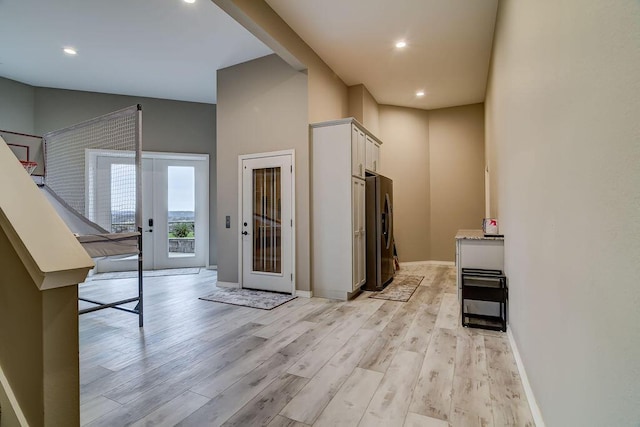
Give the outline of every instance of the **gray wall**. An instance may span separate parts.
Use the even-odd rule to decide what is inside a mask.
[[[29,85],[0,77],[0,130],[4,130],[21,133],[32,134],[35,132],[35,111],[34,107],[35,99],[35,88]]]
[[[39,135],[139,103],[143,105],[143,150],[165,152],[209,154],[210,158],[209,195],[209,212],[210,216],[209,229],[209,264],[217,265],[217,251],[215,226],[216,200],[216,105],[197,103],[77,91],[34,87],[9,80],[0,78],[0,125],[0,129],[18,132],[33,133]]]
[[[217,223],[219,252],[218,263],[218,277],[220,281],[238,283],[238,254],[239,232],[238,223],[238,155],[258,153],[290,149],[295,149],[296,167],[296,284],[298,290],[310,290],[309,195],[309,149],[307,75],[296,71],[274,54],[218,71],[217,137],[218,157],[218,218]],[[231,229],[225,229],[225,218],[228,214],[231,218]]]
[[[561,2],[511,1],[500,2],[486,105],[487,157],[492,178],[492,210],[497,213],[505,240],[505,266],[509,281],[509,325],[546,425],[551,426],[640,426],[640,280],[640,1],[565,0]]]

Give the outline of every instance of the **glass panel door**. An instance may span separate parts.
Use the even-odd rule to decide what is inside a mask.
[[[242,159],[242,181],[240,235],[242,260],[241,273],[241,287],[281,292],[293,292],[293,243],[292,190],[293,172],[291,155],[277,155]]]
[[[208,235],[206,224],[208,220],[207,198],[208,194],[206,183],[208,179],[206,164],[204,160],[156,158],[154,162],[154,215],[153,219],[155,240],[154,257],[155,269],[197,267],[206,266]]]

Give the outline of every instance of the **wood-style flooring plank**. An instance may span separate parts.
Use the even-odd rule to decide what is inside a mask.
[[[401,307],[402,303],[394,301],[385,301],[380,307],[368,320],[363,326],[363,328],[368,329],[373,329],[378,331],[382,331],[387,325],[391,320],[396,311]]]
[[[453,384],[452,401],[450,416],[451,423],[454,425],[469,425],[471,424],[489,427],[494,425],[493,421],[492,402],[489,386],[488,379],[483,379],[467,378],[455,375]]]
[[[436,328],[433,333],[413,395],[409,411],[423,415],[448,421],[451,404],[451,396],[453,384],[457,338],[453,330]]]
[[[181,357],[175,359],[148,372],[143,376],[139,376],[128,381],[103,394],[111,399],[123,404],[133,401],[154,387],[166,381],[170,376],[174,379],[184,375],[204,359],[208,360],[209,370],[217,371],[229,365],[239,358],[266,342],[264,338],[249,336],[236,341],[230,346],[217,346],[210,343],[203,347],[195,347],[195,350],[184,353]]]
[[[249,350],[250,345],[259,346],[265,339],[251,336],[237,345],[225,351],[192,363],[183,365],[179,371],[165,373],[164,382],[161,376],[152,376],[153,387],[149,387],[144,381],[140,386],[134,381],[131,385],[131,390],[118,390],[128,399],[137,396],[134,400],[130,400],[124,405],[111,412],[108,417],[103,416],[88,424],[93,427],[103,426],[108,427],[114,425],[127,425],[137,421],[173,399],[188,390],[190,386],[213,370],[226,366],[229,360],[233,360]],[[144,388],[145,392],[140,392],[140,388]]]
[[[417,309],[417,313],[407,332],[405,337],[401,345],[401,349],[408,351],[416,352],[424,355],[428,347],[433,329],[434,329],[437,316],[429,311],[427,305],[421,304]]]
[[[410,301],[401,305],[395,312],[386,326],[379,334],[377,339],[363,358],[358,366],[364,369],[379,371],[385,373],[398,350],[417,312],[419,305],[413,301]]]
[[[182,420],[198,409],[210,400],[205,397],[189,391],[187,391],[161,406],[143,418],[131,425],[131,427],[154,426],[169,426],[174,425]]]
[[[231,366],[219,372],[209,372],[193,384],[191,390],[210,398],[214,398],[250,372],[257,368],[271,357],[282,348],[288,345],[301,335],[309,330],[314,324],[310,322],[300,322],[272,338],[265,341],[264,345],[257,349],[253,352],[239,359]]]
[[[475,334],[469,332],[470,328],[459,328],[457,335],[456,355],[455,366],[455,375],[470,378],[488,380],[488,373],[486,361],[486,354],[483,335]]]
[[[325,323],[316,324],[308,330],[276,353],[264,363],[246,375],[182,422],[181,425],[221,425],[237,411],[262,391],[273,381],[282,374],[305,352],[317,341],[321,340],[336,327],[334,318],[326,323],[332,323],[332,327],[327,327]]]
[[[315,304],[317,300],[310,298],[302,298],[298,297],[293,300],[271,310],[270,310],[254,319],[254,323],[258,323],[266,326],[298,309],[303,306],[311,303]]]
[[[445,421],[410,412],[406,415],[406,419],[403,427],[449,427],[449,423]],[[465,426],[467,425],[461,424],[459,426]]]
[[[435,328],[444,328],[454,330],[458,328],[461,323],[459,302],[457,296],[453,294],[445,293],[442,298],[441,307],[435,323]]]
[[[422,356],[417,353],[402,350],[397,353],[372,398],[360,422],[360,426],[402,426],[405,419],[416,379],[415,374],[420,368],[422,361]]]
[[[495,425],[512,425],[533,426],[534,422],[517,368],[516,362],[506,337],[484,336],[488,375],[489,375],[489,385]]]
[[[277,416],[281,409],[291,401],[291,400],[309,380],[305,378],[285,373],[274,381],[254,398],[237,412],[227,421],[222,426],[229,427],[260,426],[266,426]]]
[[[84,425],[122,406],[118,403],[102,396],[98,396],[81,404],[80,408],[81,416],[80,415],[81,425]]]
[[[375,336],[376,332],[372,330],[362,329],[355,334],[288,404],[280,413],[285,417],[308,424],[312,424],[327,404],[333,397],[352,372],[362,357],[368,346]]]
[[[383,378],[383,374],[378,372],[365,370],[360,368],[355,368],[352,374],[325,408],[313,425],[316,427],[335,427],[333,426],[346,427],[357,426],[361,419],[374,394]]]
[[[336,329],[334,333],[329,335],[313,347],[294,364],[288,371],[289,373],[308,378],[313,377],[356,332],[373,313],[382,305],[382,301],[378,300],[370,300],[353,306],[353,311],[343,320],[344,326]]]
[[[265,338],[270,338],[277,335],[291,326],[299,322],[308,320],[303,319],[308,316],[308,312],[309,306],[298,307],[300,308],[293,311],[271,323],[255,332],[255,335]],[[316,310],[323,312],[334,307],[333,305],[323,301],[312,303]]]
[[[276,415],[273,419],[268,425],[267,427],[310,427],[306,424],[304,424],[294,420],[289,419],[280,415]]]

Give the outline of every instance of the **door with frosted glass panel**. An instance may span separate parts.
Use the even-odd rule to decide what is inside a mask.
[[[292,195],[292,155],[287,155],[242,159],[242,211],[240,228],[242,261],[242,287],[246,288],[293,293],[293,268]]]

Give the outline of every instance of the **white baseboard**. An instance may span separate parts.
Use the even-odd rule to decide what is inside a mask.
[[[514,338],[510,329],[507,330],[507,335],[517,366],[529,405],[536,427],[545,427],[545,424],[530,384],[521,358]]]
[[[429,265],[438,265],[451,266],[455,266],[455,262],[453,261],[445,261],[430,260],[426,261],[420,261],[404,262],[400,262],[401,266],[405,265],[406,266]]]
[[[295,293],[295,295],[303,298],[311,298],[312,296],[312,292],[310,291],[296,290]]]
[[[217,270],[218,268],[218,266],[216,265],[207,265],[206,268],[208,270]]]
[[[430,260],[432,261],[427,261],[427,264],[432,265],[452,266],[455,266],[455,261],[446,261]]]
[[[241,287],[239,283],[217,281],[216,284],[217,287],[226,288],[239,288]]]

